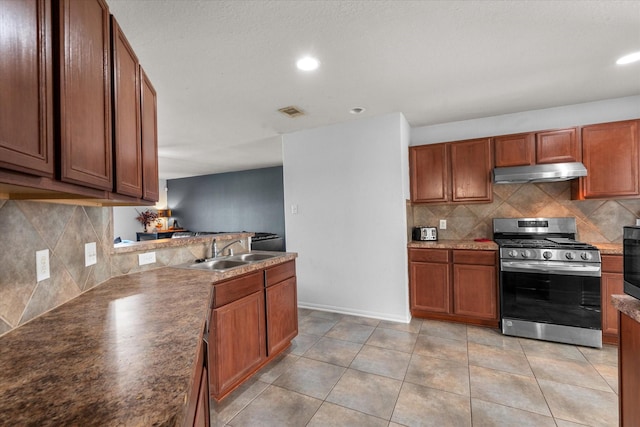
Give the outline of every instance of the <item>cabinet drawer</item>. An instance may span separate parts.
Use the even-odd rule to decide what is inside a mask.
[[[602,263],[601,267],[603,272],[619,273],[623,273],[623,256],[619,255],[601,255]]]
[[[255,272],[214,285],[212,308],[217,308],[237,300],[258,291],[262,290],[263,286],[263,279],[261,271]]]
[[[450,251],[446,249],[409,249],[409,260],[415,262],[425,262],[448,263],[450,260]]]
[[[274,284],[278,283],[288,278],[295,276],[295,261],[290,261],[265,269],[265,280],[266,286],[270,286]]]
[[[495,265],[496,261],[496,251],[471,250],[453,250],[453,260],[454,264],[461,264],[484,265]]]

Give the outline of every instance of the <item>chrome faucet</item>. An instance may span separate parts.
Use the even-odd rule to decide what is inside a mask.
[[[213,239],[212,248],[212,257],[215,258],[219,256],[226,249],[235,243],[240,243],[243,241],[239,239],[238,239],[231,242],[222,247],[219,251],[217,248],[217,243],[216,239]],[[231,247],[229,250],[229,255],[232,256],[233,254],[233,250]]]

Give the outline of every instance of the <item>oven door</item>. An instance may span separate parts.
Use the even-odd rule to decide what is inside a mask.
[[[559,325],[597,330],[601,330],[600,264],[573,264],[569,266],[564,263],[541,262],[539,267],[532,263],[523,263],[504,261],[501,264],[500,280],[501,298],[501,317],[535,323]]]

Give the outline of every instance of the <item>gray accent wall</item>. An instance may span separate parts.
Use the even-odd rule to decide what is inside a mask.
[[[172,211],[172,219],[177,219],[180,226],[193,231],[228,231],[271,232],[285,237],[283,167],[266,168],[167,180],[168,189],[167,198],[168,206]]]

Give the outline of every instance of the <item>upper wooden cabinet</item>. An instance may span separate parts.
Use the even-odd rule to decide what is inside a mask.
[[[640,161],[640,120],[625,121],[599,124],[581,127],[582,151],[582,159],[589,174],[574,183],[572,195],[574,199],[620,198],[636,198],[640,196],[640,183],[639,179]]]
[[[155,90],[141,70],[137,58],[114,18],[112,25],[106,0],[25,0],[21,1],[0,1],[0,174],[0,197],[26,199],[76,199],[77,203],[116,205],[143,205],[158,201],[157,125]]]
[[[581,158],[576,128],[541,132],[536,133],[536,164],[573,162],[579,162]]]
[[[580,161],[581,157],[576,127],[567,129],[544,131],[494,137],[495,153],[495,167],[504,167],[523,166],[537,164],[572,162]]]
[[[490,175],[492,167],[492,147],[490,138],[472,140],[410,147],[409,151],[410,159],[410,170],[411,200],[415,203],[445,203],[449,202],[464,203],[492,202],[492,184]]]
[[[59,63],[59,96],[61,164],[61,180],[99,189],[113,190],[113,182],[111,100],[111,65],[109,12],[107,4],[102,0],[60,0],[58,13],[59,37],[58,43]]]
[[[117,193],[139,198],[142,196],[142,161],[141,138],[141,102],[140,69],[138,59],[114,17],[111,17],[111,26],[113,57],[113,81],[114,127],[115,183],[115,189]]]
[[[534,152],[535,135],[531,133],[525,134],[509,135],[499,136],[494,138],[495,163],[496,167],[510,167],[531,165],[535,163]]]
[[[492,159],[491,140],[488,138],[452,143],[450,143],[451,155],[452,201],[468,203],[475,202],[491,202],[493,194],[492,189],[491,172],[492,168]]]
[[[441,202],[446,202],[450,200],[449,184],[450,178],[449,155],[448,144],[432,144],[428,145],[410,147],[409,151],[410,159],[410,172],[411,200],[416,203]]]
[[[156,92],[143,69],[140,67],[141,93],[141,122],[142,156],[143,199],[155,202],[159,201],[158,160],[157,123],[157,97]]]
[[[53,135],[53,100],[51,7],[48,0],[25,0],[23,1],[3,1],[0,7],[0,167],[36,175],[54,177]]]

